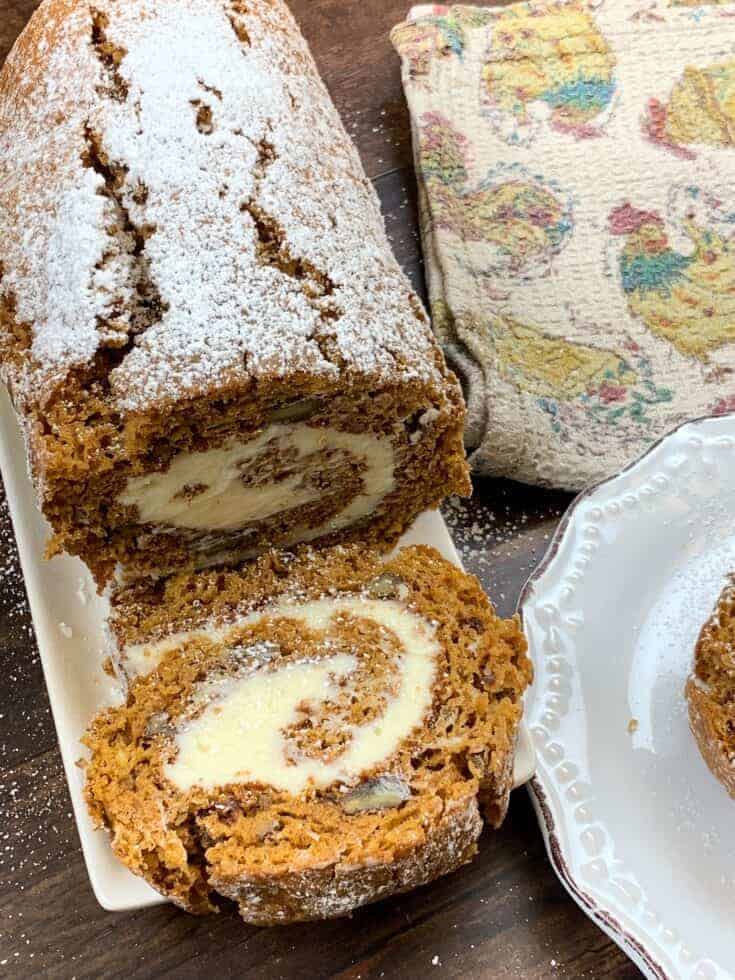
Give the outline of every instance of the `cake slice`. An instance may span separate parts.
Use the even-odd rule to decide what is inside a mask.
[[[121,648],[148,647],[148,658],[129,660],[127,702],[100,714],[87,733],[86,796],[95,823],[108,828],[117,858],[175,903],[194,913],[212,912],[221,896],[237,902],[245,921],[265,925],[341,916],[364,904],[419,886],[458,868],[473,857],[484,820],[499,827],[507,810],[523,693],[533,674],[518,622],[498,619],[478,583],[427,547],[407,548],[387,563],[365,549],[340,547],[325,551],[303,550],[296,556],[266,555],[240,571],[209,571],[131,587],[117,597],[112,627]]]
[[[418,513],[470,488],[462,440],[464,409],[461,391],[433,339],[427,316],[390,251],[377,199],[291,15],[281,0],[94,0],[43,0],[0,72],[0,374],[8,386],[26,436],[30,468],[41,508],[54,530],[51,552],[64,549],[83,558],[103,584],[119,564],[128,578],[249,558],[273,546],[358,539],[382,548],[394,542]]]
[[[719,599],[714,614],[703,629],[696,647],[694,669],[686,688],[691,728],[703,757],[713,774],[725,787],[731,796],[735,798],[735,585],[732,581],[725,589]]]

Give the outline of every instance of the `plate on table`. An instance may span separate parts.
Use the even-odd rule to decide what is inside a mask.
[[[735,803],[709,772],[690,733],[684,689],[699,632],[711,614],[729,573],[735,570],[735,415],[689,423],[661,441],[641,460],[616,477],[579,497],[566,516],[543,563],[524,590],[520,606],[536,669],[536,680],[528,699],[527,720],[538,755],[537,773],[529,785],[552,864],[571,895],[595,922],[627,952],[647,977],[674,980],[722,980],[735,977],[733,914],[735,907]]]
[[[27,469],[22,436],[8,395],[3,388],[0,394],[0,464],[18,547],[43,669],[81,843],[92,888],[99,903],[109,911],[126,911],[164,903],[165,899],[121,865],[114,857],[105,833],[93,829],[83,798],[84,776],[77,763],[83,752],[80,739],[95,713],[120,698],[117,684],[102,670],[107,655],[104,626],[108,602],[98,596],[90,574],[81,560],[63,555],[44,562],[43,554],[49,530],[37,509]],[[442,517],[436,512],[422,515],[400,543],[434,545],[448,560],[461,564]],[[526,783],[534,771],[535,757],[527,730],[521,730],[516,761],[516,785]]]

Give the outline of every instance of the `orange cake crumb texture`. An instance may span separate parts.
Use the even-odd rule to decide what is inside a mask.
[[[243,571],[183,575],[158,585],[136,586],[116,598],[115,630],[125,643],[254,610],[286,596],[305,600],[354,594],[401,602],[435,626],[440,650],[430,709],[421,728],[402,741],[394,754],[349,786],[310,787],[297,796],[264,785],[232,784],[208,792],[197,786],[184,794],[163,773],[175,753],[172,736],[183,718],[191,718],[193,692],[206,679],[236,673],[248,648],[266,643],[278,652],[278,664],[325,657],[325,635],[292,620],[271,617],[237,628],[224,646],[199,637],[166,656],[152,673],[131,683],[127,704],[102,712],[88,731],[87,799],[95,822],[110,829],[115,853],[129,868],[179,905],[199,914],[213,910],[220,895],[236,900],[246,921],[262,924],[339,916],[366,902],[420,885],[471,860],[481,828],[480,805],[489,824],[499,826],[507,809],[522,695],[533,674],[518,621],[500,621],[478,583],[425,546],[406,549],[387,564],[359,549],[341,547],[321,555],[304,550],[287,563],[268,555]],[[346,689],[316,717],[285,732],[289,751],[329,758],[339,755],[342,724],[364,722],[380,713],[396,682],[391,667],[398,650],[395,636],[387,643],[374,622],[345,614],[331,622],[329,649],[350,649],[359,660],[355,699]],[[407,791],[388,808],[347,812],[345,804],[387,777]]]
[[[703,756],[712,772],[723,784],[733,798],[735,798],[735,582],[731,582],[722,594],[712,617],[703,629],[696,648],[694,671],[687,685],[687,692],[691,727]]]
[[[418,385],[391,386],[388,390],[352,390],[345,382],[341,391],[326,391],[314,384],[293,385],[289,396],[281,384],[263,385],[257,390],[214,405],[205,401],[185,406],[189,415],[185,422],[174,413],[150,416],[127,434],[125,446],[118,437],[111,438],[104,453],[95,455],[94,472],[89,473],[86,455],[82,469],[57,483],[57,488],[43,509],[57,532],[50,553],[65,550],[83,557],[100,583],[109,579],[118,563],[134,575],[158,574],[191,567],[194,560],[205,564],[222,553],[227,561],[286,544],[295,527],[318,527],[339,512],[363,489],[360,473],[343,472],[328,460],[311,475],[322,482],[325,490],[317,501],[228,533],[208,534],[139,523],[134,507],[125,507],[116,499],[130,476],[165,471],[177,453],[200,452],[222,446],[230,438],[251,439],[268,424],[269,413],[285,403],[298,404],[299,396],[312,396],[307,424],[357,434],[368,432],[391,439],[396,463],[395,486],[367,520],[324,537],[321,543],[328,545],[359,539],[370,546],[386,549],[394,544],[419,513],[437,506],[449,493],[468,494],[471,490],[463,445],[464,410],[459,390],[450,382],[443,391]],[[67,442],[53,441],[54,466],[80,466]],[[84,494],[78,495],[74,487],[87,471]],[[284,465],[277,452],[268,458],[270,466]],[[84,444],[79,433],[67,433],[76,446]],[[262,460],[252,471],[267,469]]]

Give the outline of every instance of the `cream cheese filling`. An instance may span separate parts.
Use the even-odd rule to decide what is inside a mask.
[[[398,602],[349,597],[311,601],[298,605],[281,603],[244,619],[241,623],[256,623],[266,617],[294,619],[312,629],[327,632],[333,617],[346,613],[370,619],[397,637],[403,650],[394,667],[401,679],[397,694],[388,700],[384,713],[369,723],[347,727],[350,737],[345,751],[332,762],[307,757],[287,758],[285,730],[299,721],[306,706],[316,707],[334,698],[358,667],[358,658],[348,650],[318,661],[290,662],[274,669],[261,667],[243,675],[205,682],[197,693],[197,701],[208,704],[201,714],[181,728],[176,737],[176,758],[165,767],[165,775],[184,793],[195,786],[210,789],[233,783],[260,783],[297,795],[311,785],[321,789],[337,781],[349,782],[390,757],[417,726],[421,725],[432,703],[439,646],[433,626]]]
[[[352,497],[316,534],[340,530],[371,514],[394,487],[395,458],[391,439],[368,433],[353,434],[327,427],[273,423],[249,441],[231,441],[219,448],[197,453],[182,453],[176,456],[167,471],[130,478],[118,500],[122,505],[137,507],[139,522],[195,531],[230,532],[317,501],[331,490],[304,480],[305,469],[314,467],[322,454],[336,454],[335,459],[351,457],[363,467],[361,492]],[[288,459],[288,474],[278,481],[259,481],[252,486],[253,462],[265,453],[269,460]],[[324,470],[327,478],[335,463],[326,462]]]

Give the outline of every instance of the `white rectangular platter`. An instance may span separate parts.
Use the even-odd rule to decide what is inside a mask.
[[[107,601],[98,596],[90,574],[80,560],[65,556],[45,561],[43,555],[49,530],[37,509],[28,474],[22,436],[7,391],[0,390],[0,466],[18,546],[44,674],[84,856],[94,894],[102,907],[110,911],[133,910],[162,903],[166,900],[116,861],[104,832],[94,831],[83,800],[83,772],[76,763],[84,753],[79,741],[94,713],[119,698],[115,682],[101,669],[107,655],[103,627],[107,610]],[[416,523],[400,544],[424,544],[434,546],[448,559],[460,566],[461,562],[440,514],[427,512]],[[526,727],[521,731],[516,762],[516,785],[522,785],[532,777],[535,767],[535,755]]]

